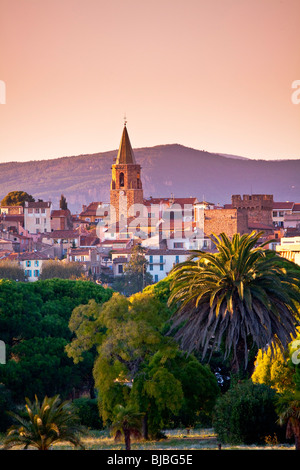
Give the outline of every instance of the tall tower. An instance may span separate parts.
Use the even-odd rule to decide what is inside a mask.
[[[115,216],[112,217],[112,222],[123,224],[127,224],[128,217],[135,216],[139,216],[138,212],[139,207],[134,207],[134,205],[143,205],[143,192],[141,178],[141,166],[137,164],[135,158],[130,141],[125,121],[118,153],[116,161],[112,166],[112,176],[110,194],[110,203],[115,211]]]

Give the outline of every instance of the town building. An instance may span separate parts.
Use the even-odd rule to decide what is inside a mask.
[[[290,237],[285,237],[281,238],[281,244],[276,246],[276,250],[279,254],[281,256],[291,261],[292,261],[298,265],[300,265],[300,236],[294,236]]]
[[[33,282],[38,280],[42,271],[43,264],[51,259],[48,255],[38,252],[26,252],[28,253],[23,253],[18,256],[18,260],[19,264],[23,269],[26,277],[29,282]]]
[[[58,210],[52,210],[51,215],[51,224],[50,222],[51,227],[51,231],[64,230],[72,230],[73,228],[72,217],[71,213],[69,209],[60,209]]]
[[[49,202],[40,201],[36,202],[30,202],[26,201],[24,208],[24,227],[29,233],[34,234],[49,232],[51,232],[51,220],[52,204],[49,200]]]

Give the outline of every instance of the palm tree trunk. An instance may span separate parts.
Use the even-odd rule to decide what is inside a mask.
[[[295,440],[295,450],[300,450],[300,422],[298,419],[294,419],[293,422],[293,432]]]
[[[131,450],[131,446],[130,431],[128,430],[124,430],[125,444],[125,449],[127,450]]]
[[[147,440],[149,439],[148,430],[148,417],[147,413],[146,413],[143,418],[142,425],[142,431],[143,437],[146,441]]]
[[[238,342],[236,346],[236,353],[231,362],[231,369],[233,374],[238,374],[238,373],[243,371],[245,362],[245,351],[244,340],[240,338],[239,338]]]

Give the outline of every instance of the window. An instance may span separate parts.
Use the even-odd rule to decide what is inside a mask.
[[[157,283],[158,281],[158,276],[156,273],[154,277],[154,282]]]
[[[36,218],[35,221],[36,225],[39,225],[40,223],[40,218]]]
[[[31,214],[33,213],[33,209],[32,208],[28,208],[28,213]]]
[[[39,277],[39,270],[34,270],[34,277]]]
[[[119,185],[120,187],[124,187],[124,174],[122,171],[119,176]]]
[[[34,262],[34,266],[37,267],[39,266],[39,260],[35,260]]]
[[[149,258],[149,263],[153,263],[153,255],[150,255]]]
[[[163,264],[164,262],[163,255],[160,255],[160,271],[163,271],[164,268]]]
[[[175,263],[178,264],[179,262],[179,255],[176,255],[175,259]]]
[[[273,211],[273,217],[277,217],[277,211]]]
[[[35,211],[36,214],[39,214],[39,208],[36,208]]]
[[[26,267],[30,267],[31,265],[31,261],[26,261]]]
[[[279,217],[284,217],[284,212],[283,211],[279,211]]]
[[[124,265],[120,264],[118,266],[118,273],[121,274],[123,273],[123,266]]]
[[[153,271],[153,264],[149,264],[149,270],[152,271]]]
[[[43,209],[42,207],[41,212],[42,213],[44,214],[46,212],[44,207]]]
[[[183,248],[183,242],[174,242],[174,248]]]
[[[31,277],[32,275],[32,271],[30,270],[25,270],[25,274],[27,277]]]

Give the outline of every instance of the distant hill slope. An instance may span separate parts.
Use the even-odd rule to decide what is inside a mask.
[[[196,150],[176,144],[134,149],[137,162],[142,165],[142,178],[145,197],[169,197],[172,193],[175,197],[194,196],[218,204],[231,203],[231,194],[251,194],[260,193],[273,194],[275,201],[293,201],[300,202],[300,159],[279,161],[254,160],[227,156]],[[57,209],[61,193],[66,196],[69,207],[72,211],[81,211],[82,205],[94,201],[109,201],[109,194],[111,175],[111,166],[117,154],[117,150],[108,152],[37,161],[4,163],[0,164],[0,196],[1,200],[10,190],[23,190],[37,198],[51,200]]]

